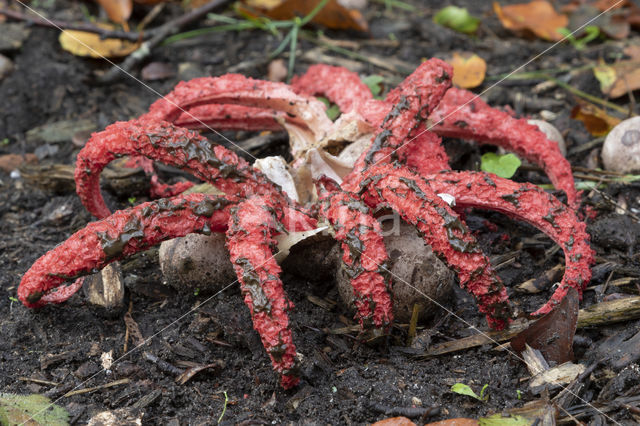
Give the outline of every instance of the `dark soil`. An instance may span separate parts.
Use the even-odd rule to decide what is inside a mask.
[[[333,282],[312,283],[285,271],[284,285],[296,308],[291,315],[297,349],[302,355],[302,384],[292,391],[283,391],[254,330],[237,285],[216,296],[181,294],[163,285],[155,249],[122,262],[133,316],[145,338],[154,336],[142,349],[126,354],[124,312],[107,313],[89,305],[81,293],[64,304],[33,311],[22,306],[14,297],[23,272],[40,256],[92,220],[72,191],[44,191],[0,170],[0,387],[4,392],[45,394],[70,411],[74,423],[83,423],[99,411],[124,408],[134,416],[144,411],[144,424],[216,424],[228,397],[222,423],[262,424],[291,423],[364,424],[403,413],[415,406],[434,407],[425,416],[412,417],[416,422],[499,413],[539,398],[526,390],[529,373],[521,360],[490,345],[425,360],[406,351],[406,327],[396,326],[386,341],[372,346],[360,343],[356,333],[334,335],[329,331],[353,324],[352,315],[339,304],[331,312],[309,301],[308,295],[339,300]],[[0,142],[0,155],[32,153],[40,147],[40,163],[73,164],[78,148],[69,140],[48,145],[40,139],[26,137],[27,130],[56,121],[89,119],[98,130],[117,120],[126,120],[142,114],[157,97],[150,89],[128,77],[107,86],[95,84],[95,73],[110,68],[106,62],[75,57],[60,48],[55,29],[32,27],[22,47],[4,53],[16,64],[13,72],[0,81]],[[491,77],[508,72],[550,46],[547,42],[518,38],[501,27],[488,2],[456,1],[484,20],[477,36],[471,38],[433,24],[430,17],[448,1],[413,2],[418,12],[386,11],[382,4],[372,1],[365,15],[371,25],[371,38],[356,33],[328,32],[329,37],[354,41],[359,53],[403,61],[415,68],[425,56],[446,58],[455,50],[474,51],[486,60]],[[256,78],[266,77],[265,53],[275,48],[280,40],[264,32],[246,31],[239,33],[215,33],[156,49],[152,59],[183,69],[174,78],[144,83],[159,93],[167,93],[179,80],[208,75],[221,75],[233,69]],[[599,214],[590,227],[598,260],[592,286],[622,277],[638,277],[637,226],[628,215],[640,208],[640,185],[610,186],[586,199]],[[536,230],[493,213],[469,212],[466,218],[491,258],[515,250],[515,260],[498,270],[510,288],[562,262],[562,251],[551,252],[554,245],[547,237],[532,245]],[[485,96],[492,105],[511,107],[519,115],[537,116],[542,108],[557,114],[554,124],[566,132],[570,161],[574,166],[597,167],[598,149],[575,150],[593,139],[580,123],[569,118],[575,99],[557,87],[535,96],[530,91],[540,80],[509,80],[492,89]],[[583,380],[580,397],[595,403],[615,420],[627,424],[636,423],[640,379],[631,367],[615,370],[604,364]],[[434,344],[474,334],[469,324],[487,328],[471,297],[458,290],[449,306],[467,325],[442,311],[431,324],[423,324]],[[621,53],[624,42],[600,41],[579,52],[569,45],[559,45],[524,70],[549,69],[570,65],[575,68],[601,58],[610,61]],[[576,361],[591,366],[594,351],[605,338],[624,332],[630,337],[640,329],[639,321],[578,331],[575,345]],[[94,4],[57,0],[30,3],[59,19],[82,19],[85,6],[93,14],[100,13]],[[225,368],[203,371],[181,386],[170,370],[148,360],[143,351],[179,368],[223,360]],[[448,148],[456,167],[477,167],[479,155],[489,149],[449,140]],[[611,421],[576,400],[564,406],[584,421],[602,425]],[[612,294],[638,293],[634,280],[629,287],[608,287],[603,294],[587,290],[582,305],[587,306]],[[467,383],[477,392],[487,383],[489,400],[485,403],[449,391],[453,383]],[[591,72],[575,74],[568,83],[595,96],[602,96]],[[531,311],[550,295],[524,296],[509,290],[515,303],[524,311]],[[393,85],[405,76],[361,62],[359,72],[364,75],[381,74]],[[130,382],[68,397],[61,397],[71,389],[98,386],[126,378]],[[520,171],[514,179],[546,184],[546,177],[535,171]],[[126,207],[130,194],[105,193],[112,208]],[[111,351],[116,361],[108,371],[101,371],[101,354]],[[159,19],[168,19],[181,13],[177,5],[168,5]],[[307,56],[297,61],[296,70],[301,74],[315,59]],[[397,40],[397,44],[379,47],[370,40]],[[300,46],[301,54],[316,47],[304,40]],[[250,136],[242,132],[227,134],[234,141]],[[486,230],[485,219],[498,225],[497,232]],[[286,145],[271,148],[270,154],[286,152]],[[148,11],[141,7],[135,20]],[[30,379],[56,382],[56,386]],[[616,204],[627,208],[616,212]],[[136,202],[146,199],[138,193]]]

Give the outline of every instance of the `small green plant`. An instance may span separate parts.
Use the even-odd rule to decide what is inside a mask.
[[[327,108],[325,112],[329,119],[330,119],[334,121],[338,118],[341,113],[340,109],[339,109],[338,105],[334,104],[331,103],[327,98],[323,97],[318,97],[316,98],[325,104]]]
[[[521,390],[517,389],[516,391],[517,399],[520,400],[522,399],[522,394]]]
[[[197,287],[194,291],[194,296],[198,296],[200,293],[200,289],[198,288]]]
[[[0,146],[5,146],[9,145],[10,141],[9,142],[9,138],[5,138],[1,140],[0,141]]]
[[[378,3],[384,4],[386,11],[391,11],[394,7],[405,11],[414,12],[416,9],[416,7],[408,3],[398,0],[374,0]]]
[[[281,54],[289,46],[288,79],[290,79],[293,74],[295,63],[298,38],[301,28],[307,24],[325,7],[329,0],[321,0],[309,14],[302,18],[298,17],[289,20],[281,21],[274,21],[265,17],[257,17],[249,15],[240,10],[236,10],[244,19],[238,19],[222,15],[210,13],[207,17],[222,24],[212,27],[195,30],[177,34],[166,39],[162,44],[165,45],[181,40],[198,36],[212,32],[233,31],[240,31],[253,29],[257,29],[265,31],[282,38],[281,30],[289,29],[288,33],[284,37],[278,47],[267,56],[267,60],[271,60]]]
[[[438,24],[452,29],[458,32],[469,34],[475,33],[479,25],[480,21],[479,19],[471,15],[466,8],[462,8],[454,6],[447,6],[436,13],[433,18],[433,21]]]
[[[481,170],[485,172],[492,173],[500,177],[508,179],[514,175],[521,164],[521,160],[516,155],[511,153],[503,155],[495,154],[497,153],[488,152],[481,156]]]
[[[382,83],[384,79],[381,75],[370,75],[362,79],[362,83],[366,84],[376,99],[382,99],[380,95],[381,95],[382,91]]]
[[[19,301],[16,297],[10,296],[9,295],[9,300],[12,302],[19,302]]]
[[[600,34],[600,30],[597,26],[589,25],[584,28],[585,35],[581,38],[576,38],[568,28],[560,28],[556,30],[565,37],[576,50],[583,50],[588,43],[598,38]]]
[[[222,412],[219,418],[218,419],[217,423],[220,424],[226,412],[226,410],[228,403],[228,396],[226,391],[223,391],[225,399]]]
[[[479,396],[467,385],[462,383],[457,383],[452,386],[451,390],[456,393],[469,396],[474,398],[482,402],[486,402],[489,397],[488,392],[486,392],[489,385],[485,384],[482,389]]]
[[[129,204],[133,204],[131,205],[135,204],[136,200],[137,200],[136,197],[129,197],[128,200]]]

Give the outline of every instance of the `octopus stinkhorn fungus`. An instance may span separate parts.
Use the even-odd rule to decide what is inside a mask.
[[[593,257],[585,227],[573,211],[579,202],[569,165],[553,142],[535,127],[490,107],[470,92],[450,87],[452,67],[436,58],[423,63],[383,100],[375,100],[356,74],[342,68],[316,64],[289,85],[230,75],[184,81],[140,118],[114,124],[93,135],[78,155],[76,173],[77,191],[86,209],[99,218],[39,259],[25,274],[18,289],[19,298],[28,308],[66,301],[82,284],[81,276],[167,239],[191,233],[225,232],[231,259],[256,329],[285,389],[298,384],[297,359],[287,312],[293,306],[284,293],[278,265],[274,259],[275,235],[318,228],[318,221],[329,226],[342,247],[342,260],[350,277],[360,324],[385,330],[392,321],[388,258],[378,223],[371,212],[380,208],[391,209],[416,228],[435,253],[457,273],[461,285],[476,297],[479,311],[485,314],[489,325],[497,330],[507,326],[512,315],[506,289],[456,210],[473,207],[495,210],[538,227],[562,247],[565,254],[565,275],[549,301],[534,313],[548,313],[572,287],[581,293],[591,276]],[[334,178],[317,177],[315,202],[298,202],[236,154],[203,138],[195,129],[207,126],[222,129],[286,129],[289,133],[295,168],[307,162],[307,153],[351,137],[371,141],[350,171]],[[122,155],[138,156],[181,168],[214,186],[225,195],[179,195],[143,204],[111,214],[98,188],[100,172],[109,162]],[[507,180],[487,173],[451,170],[440,136],[457,137],[500,146],[542,166],[555,186],[566,193],[568,206],[534,185]],[[327,119],[324,105],[312,96],[322,94],[340,107],[343,115],[334,123]],[[448,194],[456,199],[453,208],[437,194]]]

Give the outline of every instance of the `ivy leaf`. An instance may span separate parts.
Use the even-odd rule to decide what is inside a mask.
[[[330,103],[330,102],[327,98],[321,97],[317,97],[317,99],[324,103],[327,108],[326,108],[325,112],[329,119],[333,121],[335,121],[337,118],[341,113],[340,109],[339,109],[338,105]]]
[[[42,395],[35,394],[29,395],[21,395],[6,393],[0,393],[0,425],[6,425],[21,424],[48,425],[59,426],[68,425],[69,415],[64,408],[51,403],[50,399]]]
[[[462,395],[466,395],[474,398],[482,402],[486,402],[488,399],[488,394],[485,395],[485,391],[488,386],[489,385],[485,385],[482,390],[479,397],[468,385],[461,383],[456,383],[451,387],[451,391]]]
[[[380,95],[382,91],[382,87],[381,83],[383,82],[384,78],[379,75],[371,75],[362,79],[362,81],[370,90],[372,94],[376,97]]]
[[[521,164],[520,159],[515,155],[511,153],[503,155],[499,155],[491,152],[488,152],[481,156],[481,170],[485,172],[492,173],[500,177],[509,179],[513,176]]]
[[[459,32],[470,34],[475,32],[480,22],[478,18],[473,17],[466,8],[462,8],[454,6],[447,6],[436,13],[433,18],[434,22],[438,24],[452,29]]]

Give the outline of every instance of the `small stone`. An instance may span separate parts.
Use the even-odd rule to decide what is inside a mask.
[[[564,139],[562,135],[558,129],[554,126],[546,121],[540,120],[531,119],[526,121],[529,123],[536,126],[545,134],[548,139],[557,143],[562,155],[566,157],[566,144]]]
[[[161,62],[151,62],[142,69],[141,73],[142,79],[148,81],[153,81],[165,79],[174,77],[177,74],[172,64]]]
[[[1,80],[6,76],[13,70],[14,66],[12,61],[8,58],[3,55],[0,54],[0,80]]]
[[[640,116],[636,116],[623,121],[613,128],[609,133],[606,138],[602,148],[602,158],[605,170],[623,173],[635,173],[640,172]]]
[[[0,52],[19,50],[30,33],[30,30],[25,23],[0,23],[0,34],[3,34],[0,38]]]
[[[216,233],[209,236],[197,234],[190,234],[184,237],[170,240],[162,243],[159,250],[159,261],[165,283],[177,290],[183,292],[215,292],[220,290],[236,279],[235,271],[231,262],[229,253],[225,245],[225,233]]]

